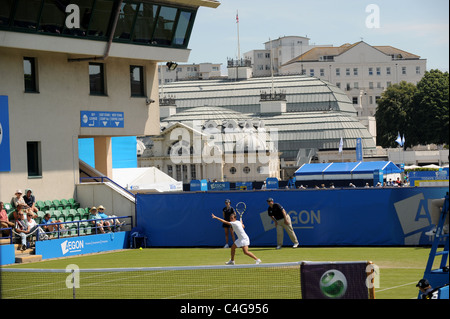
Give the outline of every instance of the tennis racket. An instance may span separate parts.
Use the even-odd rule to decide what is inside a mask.
[[[239,214],[241,221],[242,219],[242,217],[246,209],[246,204],[243,202],[238,202],[236,205],[235,211]]]

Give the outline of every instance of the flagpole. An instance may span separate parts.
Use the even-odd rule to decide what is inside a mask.
[[[237,9],[236,17],[237,31],[238,47],[238,62],[240,59],[240,47],[239,30],[239,22],[238,11]]]

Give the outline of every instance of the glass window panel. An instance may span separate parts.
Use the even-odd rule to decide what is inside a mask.
[[[14,0],[2,0],[2,4],[0,6],[0,26],[3,25],[9,25],[9,20]]]
[[[42,0],[17,0],[17,7],[15,13],[14,22],[14,26],[31,30],[36,30],[37,26],[38,18],[40,13]]]
[[[130,66],[130,74],[131,92],[131,96],[144,96],[144,90],[143,71],[143,67],[141,66]]]
[[[23,59],[24,81],[25,92],[37,92],[36,72],[35,67],[35,58],[29,57],[24,57]]]
[[[92,9],[94,1],[95,0],[71,0],[70,2],[71,4],[75,4],[79,7],[80,19],[80,28],[65,28],[63,33],[66,34],[76,36],[86,36],[89,26],[90,21],[92,14]]]
[[[103,64],[99,63],[89,63],[89,70],[90,90],[90,94],[95,95],[103,95],[105,94],[104,83],[104,73]]]
[[[142,3],[139,8],[136,23],[134,29],[132,40],[135,42],[150,44],[155,22],[158,6],[150,4]]]
[[[27,142],[27,163],[28,177],[35,177],[42,176],[42,167],[41,162],[42,164],[41,155],[41,143],[39,142]]]
[[[114,38],[119,39],[130,39],[130,34],[131,34],[134,21],[136,14],[138,10],[139,4],[124,2],[122,4],[114,36]]]
[[[65,6],[60,3],[60,1],[54,0],[44,0],[44,3],[42,11],[41,18],[39,24],[39,31],[49,33],[54,33],[61,34],[63,30],[65,23],[66,14],[65,10]]]
[[[181,11],[179,17],[177,27],[175,34],[174,41],[173,45],[187,46],[188,36],[187,31],[188,33],[190,21],[192,14],[191,12]]]
[[[176,19],[177,9],[175,8],[161,6],[156,27],[154,35],[153,40],[155,44],[166,45],[171,45],[172,41],[174,24]]]
[[[108,33],[108,29],[111,17],[113,12],[113,8],[114,2],[105,0],[96,0],[94,8],[92,15],[91,21],[89,27],[88,35],[92,36],[101,37],[106,37]]]

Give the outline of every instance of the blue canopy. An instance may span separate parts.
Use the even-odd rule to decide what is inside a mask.
[[[366,178],[373,175],[374,171],[381,171],[383,175],[401,173],[401,169],[396,165],[389,161],[376,161],[374,162],[354,162],[332,163],[315,163],[302,165],[295,173],[295,177],[316,178],[320,178],[321,179],[325,177],[338,176],[342,177],[345,176],[349,178],[353,175],[353,177],[358,178]]]

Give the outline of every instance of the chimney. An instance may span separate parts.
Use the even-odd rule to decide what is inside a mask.
[[[260,114],[266,114],[270,113],[273,114],[280,114],[286,112],[286,95],[283,91],[279,92],[274,91],[274,93],[270,93],[262,92],[260,94]]]
[[[246,59],[228,59],[227,62],[228,79],[233,80],[244,80],[248,79],[252,77],[252,72],[251,61],[252,60],[244,58]]]
[[[176,114],[176,100],[174,96],[165,96],[161,98],[160,98],[159,102],[160,108],[160,119],[164,119],[172,115]]]

